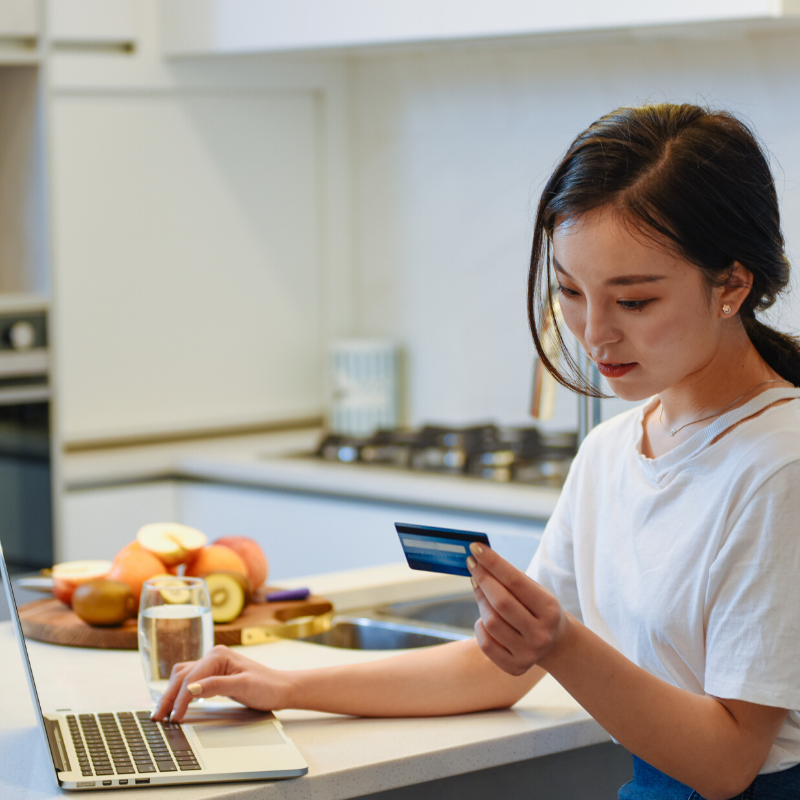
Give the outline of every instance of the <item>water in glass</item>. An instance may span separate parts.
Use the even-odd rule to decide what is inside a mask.
[[[212,649],[214,642],[214,630],[207,589],[202,579],[190,578],[158,578],[145,582],[140,603],[139,624],[139,646],[146,682],[153,702],[157,702],[167,687],[173,666],[181,662],[198,660]]]

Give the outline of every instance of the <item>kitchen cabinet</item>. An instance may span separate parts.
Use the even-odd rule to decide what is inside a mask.
[[[320,413],[322,389],[321,291],[319,282],[317,188],[319,177],[316,100],[312,92],[279,93],[268,90],[180,89],[167,93],[144,88],[134,94],[58,91],[51,99],[52,195],[62,437],[69,442],[215,428],[315,416]]]
[[[306,492],[279,491],[260,488],[186,481],[154,481],[137,485],[71,490],[64,495],[62,559],[111,558],[133,538],[141,524],[157,521],[176,521],[201,529],[212,539],[227,535],[245,535],[257,540],[268,556],[274,579],[379,565],[405,560],[393,526],[396,521],[478,530],[488,533],[495,549],[517,566],[525,569],[537,547],[545,521],[428,508],[410,503],[385,503]]]
[[[216,55],[335,48],[356,48],[403,44],[432,44],[466,40],[536,37],[603,31],[635,30],[668,26],[687,29],[691,26],[737,23],[762,27],[796,23],[800,9],[796,0],[706,0],[700,3],[684,0],[668,3],[643,3],[633,0],[611,3],[598,3],[593,0],[569,0],[559,3],[526,2],[522,0],[497,0],[491,3],[464,3],[459,0],[384,0],[380,3],[373,0],[271,0],[255,3],[244,0],[162,0],[162,20],[165,51],[172,56]]]
[[[171,481],[154,481],[128,485],[105,487],[101,489],[73,490],[62,495],[61,514],[62,524],[59,557],[61,561],[88,559],[113,559],[120,549],[134,539],[140,526],[155,521],[180,521],[178,483]]]
[[[14,295],[28,293],[47,294],[49,289],[44,161],[41,71],[37,63],[18,63],[18,55],[3,57],[0,41],[0,294]]]
[[[0,48],[12,44],[15,40],[35,40],[39,33],[39,17],[37,0],[1,0],[0,5]],[[23,43],[17,41],[17,45]]]
[[[78,48],[92,49],[100,46],[135,47],[139,37],[141,24],[140,5],[136,0],[49,0],[47,7],[48,37],[56,47],[68,45]]]

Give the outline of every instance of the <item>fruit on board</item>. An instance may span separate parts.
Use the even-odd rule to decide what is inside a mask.
[[[256,541],[248,537],[236,535],[218,538],[213,544],[226,546],[238,554],[245,564],[251,589],[254,593],[265,583],[268,573],[268,562],[263,551]]]
[[[181,577],[177,577],[169,574],[153,576],[151,580],[155,580],[156,585],[163,601],[167,604],[183,604],[188,603],[191,597],[191,593],[185,582]]]
[[[72,596],[78,586],[89,581],[106,576],[112,567],[112,562],[105,560],[66,561],[55,565],[52,570],[53,586],[53,595],[67,605],[71,605]]]
[[[207,584],[211,602],[212,618],[215,623],[224,623],[232,621],[238,617],[250,600],[250,586],[248,578],[244,575],[235,571],[221,571],[207,574],[202,576]]]
[[[169,568],[190,561],[195,555],[207,542],[207,536],[197,529],[177,523],[151,523],[141,527],[137,533],[136,539],[140,545],[157,557]]]
[[[76,588],[72,597],[72,609],[83,621],[95,626],[108,627],[118,626],[137,614],[138,605],[134,593],[128,585],[119,581],[100,578],[83,583]]]
[[[238,554],[229,548],[222,545],[213,544],[201,549],[192,561],[188,564],[185,572],[186,576],[202,577],[213,572],[235,571],[247,577],[247,569],[243,560]]]
[[[130,543],[117,554],[113,562],[111,569],[106,576],[110,580],[120,581],[127,584],[133,592],[138,603],[144,581],[152,577],[166,573],[167,569],[161,560],[141,546],[137,541]]]

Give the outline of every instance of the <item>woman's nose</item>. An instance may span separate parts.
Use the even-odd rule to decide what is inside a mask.
[[[619,332],[613,325],[609,315],[601,308],[587,304],[584,328],[584,341],[590,351],[595,351],[603,346],[619,340]]]

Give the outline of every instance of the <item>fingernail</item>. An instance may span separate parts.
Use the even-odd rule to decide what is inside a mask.
[[[478,584],[476,580],[472,577],[470,577],[470,581],[473,587],[473,589],[477,589],[478,588]]]
[[[470,549],[473,554],[477,555],[481,555],[484,549],[476,542],[470,543]]]
[[[200,695],[204,689],[200,683],[195,682],[188,685],[187,688],[188,691],[191,695],[196,696]]]
[[[473,556],[468,556],[466,560],[467,564],[470,569],[474,569],[476,567],[477,563],[474,558],[471,557]]]

